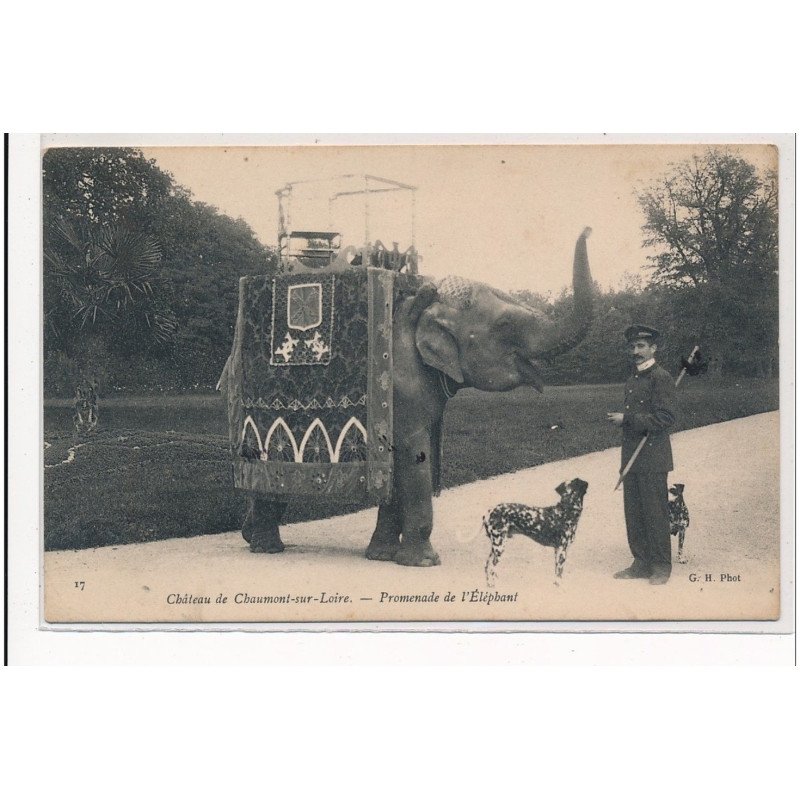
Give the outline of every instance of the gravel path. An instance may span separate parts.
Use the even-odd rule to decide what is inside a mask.
[[[362,558],[375,521],[375,510],[282,528],[286,551],[276,556],[251,554],[238,532],[90,550],[45,552],[46,617],[49,622],[249,622],[420,620],[453,621],[775,619],[779,610],[779,513],[778,412],[771,412],[673,435],[676,468],[669,481],[686,483],[685,497],[691,516],[686,549],[690,562],[674,566],[672,581],[664,587],[652,587],[642,581],[614,581],[611,573],[630,563],[625,534],[621,491],[612,492],[619,468],[618,448],[540,466],[448,490],[435,500],[433,542],[443,559],[440,568],[416,569]],[[590,483],[583,514],[560,587],[554,586],[553,553],[520,536],[510,541],[498,568],[499,578],[493,590],[487,589],[484,570],[489,545],[480,528],[481,517],[491,505],[508,500],[546,506],[556,502],[555,485],[578,476]],[[211,602],[172,602],[177,597]],[[242,602],[257,597],[264,602]]]

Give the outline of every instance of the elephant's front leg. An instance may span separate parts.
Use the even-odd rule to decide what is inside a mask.
[[[400,538],[402,527],[402,508],[399,489],[396,485],[391,500],[379,506],[377,524],[365,554],[367,559],[389,561],[394,561],[400,545]]]
[[[402,529],[400,546],[394,559],[396,563],[408,566],[435,566],[440,564],[440,559],[430,542],[433,518],[432,503],[431,448],[430,434],[426,431],[421,431],[406,440],[395,452],[395,488],[399,490],[399,497],[402,508]]]

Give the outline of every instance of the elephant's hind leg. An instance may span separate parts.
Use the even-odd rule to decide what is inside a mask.
[[[280,536],[279,525],[287,503],[271,501],[254,492],[249,492],[247,498],[247,512],[242,528],[243,538],[249,543],[251,552],[258,553],[281,553],[285,548]]]
[[[402,526],[402,515],[401,504],[395,491],[395,495],[391,501],[385,504],[380,504],[376,527],[365,554],[367,559],[389,561],[394,561],[400,545],[400,537]]]

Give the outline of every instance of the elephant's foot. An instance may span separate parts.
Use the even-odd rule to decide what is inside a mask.
[[[365,553],[365,557],[371,560],[390,561],[394,561],[398,552],[400,546],[399,537],[380,537],[374,534]]]
[[[402,512],[396,501],[394,504],[381,504],[378,513],[377,523],[365,554],[366,559],[386,561],[394,561],[395,557],[400,546],[400,536],[402,525]]]
[[[268,541],[250,541],[250,552],[255,553],[268,553],[273,554],[283,552],[285,547],[279,536]]]
[[[426,567],[437,566],[441,563],[439,555],[433,548],[428,540],[419,541],[403,542],[397,552],[394,559],[395,563],[405,566],[409,566]]]
[[[251,523],[249,519],[246,519],[242,529],[242,535],[245,541],[249,543],[251,552],[256,553],[278,553],[284,551],[285,547],[281,539],[278,526],[274,524],[270,525],[259,525]]]

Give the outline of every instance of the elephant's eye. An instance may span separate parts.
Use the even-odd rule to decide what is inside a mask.
[[[494,334],[499,338],[503,340],[510,340],[516,337],[517,327],[514,322],[514,320],[508,317],[500,317],[492,326]]]

